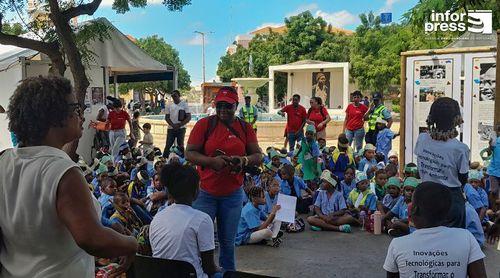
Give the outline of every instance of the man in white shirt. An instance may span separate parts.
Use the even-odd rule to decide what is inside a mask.
[[[450,189],[443,185],[432,182],[424,182],[417,187],[413,195],[412,206],[410,216],[417,230],[409,235],[393,239],[389,246],[386,259],[383,267],[387,272],[387,277],[472,277],[486,277],[483,259],[485,256],[475,238],[468,230],[459,228],[449,228],[441,225],[446,222],[452,199]]]
[[[160,183],[166,187],[170,195],[174,199],[174,203],[161,211],[157,213],[150,225],[150,240],[153,257],[166,259],[177,260],[188,262],[195,268],[198,278],[218,277],[222,277],[220,270],[215,264],[214,259],[214,252],[215,248],[214,237],[214,225],[209,215],[191,207],[193,201],[198,195],[199,176],[195,169],[190,166],[182,166],[178,164],[168,164],[162,170],[160,176]]]
[[[166,143],[163,154],[163,157],[167,158],[169,155],[169,151],[172,146],[175,142],[182,152],[184,152],[184,139],[186,131],[186,127],[187,123],[191,120],[191,113],[188,106],[187,102],[181,101],[180,97],[180,93],[178,90],[174,90],[171,95],[172,97],[173,103],[167,106],[166,111],[165,119],[168,125],[168,127]]]

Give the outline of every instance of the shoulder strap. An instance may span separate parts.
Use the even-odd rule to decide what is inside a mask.
[[[204,137],[204,141],[202,147],[203,152],[205,147],[206,142],[215,129],[218,122],[217,116],[215,115],[210,115],[212,116],[208,116],[208,127],[205,132]]]

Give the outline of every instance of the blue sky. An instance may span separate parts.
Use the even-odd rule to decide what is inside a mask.
[[[159,4],[162,0],[147,0],[151,4],[145,8],[134,9],[123,15],[116,14],[111,8],[112,0],[103,0],[103,4],[93,17],[100,17],[105,16],[124,33],[139,38],[151,35],[159,35],[179,51],[182,62],[190,74],[193,85],[199,85],[202,80],[201,51],[201,39],[194,31],[214,32],[208,35],[208,41],[206,45],[206,78],[208,82],[216,76],[217,65],[221,56],[225,54],[226,47],[233,42],[236,35],[241,34],[246,34],[258,27],[268,24],[279,24],[283,22],[284,18],[309,9],[315,16],[321,16],[334,26],[354,30],[359,23],[358,14],[370,11],[377,13],[384,11],[389,11],[393,13],[393,21],[398,21],[403,13],[416,4],[418,0],[319,0],[315,1],[287,0],[192,0],[192,4],[184,8],[182,12],[169,12],[166,7]]]

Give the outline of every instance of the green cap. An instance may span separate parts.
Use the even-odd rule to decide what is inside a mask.
[[[314,125],[308,124],[306,128],[306,132],[309,132],[316,133],[316,130]]]
[[[103,173],[107,173],[108,171],[108,170],[107,166],[101,163],[100,163],[97,170],[96,171],[96,175],[99,175]]]
[[[403,187],[409,186],[415,188],[418,186],[419,182],[419,180],[413,177],[408,177],[404,180],[403,185]]]
[[[401,188],[401,180],[399,178],[395,177],[390,177],[392,178],[389,178],[385,186],[387,189],[390,186],[395,186],[399,188]]]
[[[468,180],[476,180],[481,181],[483,177],[482,173],[480,172],[482,171],[474,170],[469,170],[468,175]]]

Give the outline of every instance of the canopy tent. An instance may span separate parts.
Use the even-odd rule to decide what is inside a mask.
[[[287,74],[287,88],[285,101],[289,100],[293,94],[298,94],[302,96],[301,103],[304,107],[309,107],[309,100],[315,93],[313,92],[316,85],[318,76],[322,74],[326,77],[326,85],[327,89],[325,106],[333,113],[342,113],[347,106],[349,101],[349,91],[354,89],[355,85],[349,83],[349,63],[345,62],[328,62],[313,60],[303,60],[288,64],[272,66],[269,67],[269,79],[271,79],[269,86],[269,111],[275,111],[275,90],[274,85],[275,81],[275,72],[283,72]]]
[[[106,96],[110,83],[118,83],[148,81],[172,80],[177,89],[177,68],[165,65],[157,61],[147,54],[107,20],[103,18],[92,20],[104,23],[108,28],[109,38],[102,40],[94,40],[88,43],[88,49],[95,54],[89,65],[86,65],[86,72],[90,82],[89,92],[92,88],[101,88]],[[9,98],[13,93],[19,81],[32,76],[47,75],[50,65],[50,61],[47,56],[33,50],[4,45],[0,45],[0,83],[2,87],[0,94],[0,105],[7,108]],[[91,155],[91,147],[95,131],[91,129],[86,129],[80,141],[79,153],[89,162]],[[0,117],[0,151],[11,146],[10,137],[7,129],[8,121],[3,113]],[[86,120],[95,119],[98,109],[97,104],[92,103],[86,111]],[[72,79],[69,68],[64,75],[68,78]],[[89,24],[89,21],[82,24]]]

